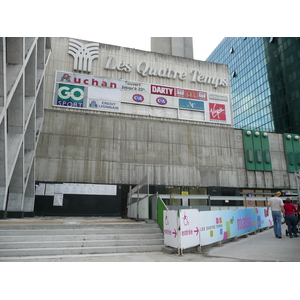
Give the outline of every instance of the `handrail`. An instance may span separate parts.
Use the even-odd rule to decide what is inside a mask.
[[[169,209],[161,198],[160,195],[159,197],[157,192],[157,200],[160,200],[161,202],[164,206],[166,210],[170,210]]]

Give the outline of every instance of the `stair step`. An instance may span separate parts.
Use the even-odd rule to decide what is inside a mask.
[[[24,229],[16,230],[0,230],[0,236],[9,236],[28,235],[26,236],[33,235],[68,235],[72,232],[77,235],[86,235],[121,234],[127,234],[138,233],[142,234],[153,233],[161,233],[161,230],[158,228],[146,228],[124,229],[82,229],[47,229],[39,230],[41,229],[33,230],[22,230]]]
[[[133,222],[123,223],[110,223],[84,224],[76,222],[71,222],[47,224],[41,222],[37,224],[0,224],[0,257],[17,257],[34,256],[65,255],[96,254],[116,253],[145,252],[161,251],[164,246],[164,240],[162,232],[156,223]]]
[[[130,240],[145,239],[145,234],[137,233],[132,233],[130,234],[102,234],[80,235],[76,234],[68,235],[67,234],[63,235],[22,235],[0,236],[0,243],[15,242],[31,242],[64,241],[79,241],[100,240],[98,241],[105,240]],[[154,239],[163,238],[163,234],[161,233],[147,233],[147,239]]]
[[[142,252],[147,252],[162,251],[163,245],[139,245],[137,246],[122,246],[108,247],[110,246],[104,247],[82,247],[60,248],[35,248],[25,249],[0,249],[0,257],[11,257],[32,256],[37,256],[60,255],[67,255],[90,254],[94,254],[117,253]]]
[[[137,240],[109,240],[97,241],[93,240],[87,241],[86,240],[82,241],[48,241],[39,242],[41,241],[35,242],[18,242],[4,243],[0,243],[0,249],[16,249],[21,248],[25,249],[30,248],[53,248],[64,247],[68,248],[73,247],[81,247],[116,246],[123,246],[138,245],[161,244],[163,241],[163,239],[141,239]]]

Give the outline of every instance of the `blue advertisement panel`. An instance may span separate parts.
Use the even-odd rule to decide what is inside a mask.
[[[202,101],[192,100],[188,99],[184,99],[180,98],[179,101],[179,108],[190,109],[204,111],[204,102]]]
[[[215,243],[224,240],[245,234],[252,231],[274,225],[273,223],[271,215],[267,215],[266,207],[259,208],[255,208],[257,207],[249,209],[226,210],[220,211],[200,211],[200,245],[206,245]]]

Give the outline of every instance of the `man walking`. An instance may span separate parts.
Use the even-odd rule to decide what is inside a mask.
[[[282,216],[281,212],[284,213],[284,205],[282,199],[280,198],[279,197],[281,193],[279,192],[278,192],[273,195],[275,196],[270,198],[267,204],[268,209],[271,208],[273,221],[274,225],[274,231],[276,238],[282,238],[281,224],[282,222]]]

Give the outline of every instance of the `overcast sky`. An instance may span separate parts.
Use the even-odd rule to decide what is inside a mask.
[[[147,36],[141,36],[138,38],[135,36],[113,35],[107,36],[96,35],[92,33],[80,33],[80,35],[72,36],[73,38],[77,38],[101,43],[114,45],[132,48],[149,51],[151,51],[151,37]],[[194,59],[201,60],[205,61],[207,58],[216,47],[220,43],[223,38],[222,36],[210,36],[212,37],[206,36],[198,36],[193,38],[193,43]]]
[[[203,1],[198,3],[193,0],[186,0],[177,4],[169,0],[156,0],[142,2],[134,0],[97,2],[97,1],[70,2],[53,0],[49,6],[38,6],[36,1],[28,0],[26,1],[19,1],[16,10],[16,3],[11,1],[4,2],[2,6],[3,10],[0,20],[0,36],[41,36],[72,37],[102,43],[116,45],[150,51],[150,37],[193,37],[194,60],[206,60],[219,43],[223,37],[246,36],[295,36],[299,35],[298,14],[294,0],[286,0],[283,5],[270,5],[274,2],[253,0],[250,5],[241,5],[240,0],[214,1]],[[28,10],[29,6],[35,9]]]

